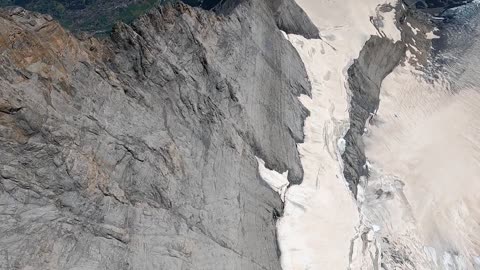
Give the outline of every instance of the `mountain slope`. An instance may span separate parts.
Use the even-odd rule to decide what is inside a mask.
[[[23,269],[280,269],[275,223],[282,211],[281,200],[258,175],[256,155],[265,160],[268,167],[282,172],[288,169],[291,182],[300,183],[303,173],[295,143],[303,141],[303,122],[308,112],[296,98],[301,94],[309,94],[310,87],[303,64],[296,52],[278,29],[277,6],[254,0],[231,4],[229,12],[222,15],[180,4],[157,7],[131,25],[117,24],[110,39],[101,41],[91,38],[80,42],[49,17],[17,8],[0,11],[0,118],[0,233],[1,265]],[[301,21],[307,29],[313,29],[298,7],[283,15],[283,21]],[[300,23],[287,31],[307,32]]]

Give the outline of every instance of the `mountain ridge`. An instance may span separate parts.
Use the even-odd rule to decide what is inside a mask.
[[[303,122],[309,113],[297,99],[298,94],[309,94],[310,86],[303,64],[294,48],[284,37],[275,18],[276,11],[262,1],[245,1],[236,6],[228,16],[180,4],[159,6],[129,25],[118,22],[112,33],[112,40],[91,38],[79,40],[48,16],[17,8],[1,9],[0,14],[0,84],[3,89],[0,94],[0,171],[1,233],[0,246],[7,256],[0,256],[0,265],[25,269],[229,269],[280,269],[275,223],[283,208],[280,198],[259,176],[256,155],[265,160],[268,167],[282,172],[288,170],[291,183],[300,183],[303,173],[295,143],[303,141]],[[288,13],[287,20],[309,22],[298,13]]]

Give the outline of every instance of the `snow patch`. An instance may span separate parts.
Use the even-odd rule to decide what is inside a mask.
[[[435,34],[434,35],[434,31],[432,31],[427,33],[426,34],[427,39],[437,39],[441,37]]]
[[[282,174],[279,173],[273,170],[271,170],[265,167],[265,162],[261,159],[257,157],[256,156],[257,159],[259,171],[260,175],[265,182],[267,182],[272,189],[280,194],[282,201],[286,200],[285,199],[285,193],[289,184],[289,182],[287,178],[288,172],[289,171],[287,171]]]
[[[338,150],[340,155],[343,155],[344,151],[345,153],[346,145],[346,141],[343,137],[339,139],[338,138],[337,144]]]
[[[385,12],[383,13],[379,11],[377,11],[379,16],[383,17],[383,24],[382,31],[391,39],[395,42],[401,40],[401,32],[396,25],[396,17],[395,19],[396,14],[394,7],[393,9],[394,3],[396,1],[386,1],[385,5],[386,4],[392,6],[392,10],[389,12]]]
[[[411,24],[410,22],[407,22],[407,24],[412,30],[415,36],[416,35],[417,35],[419,31],[420,30],[416,28],[412,25]]]

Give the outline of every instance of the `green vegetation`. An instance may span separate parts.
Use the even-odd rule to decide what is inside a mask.
[[[117,21],[122,21],[126,23],[130,23],[135,19],[145,13],[156,5],[168,2],[174,2],[179,0],[0,0],[0,7],[17,5],[15,6],[21,6],[29,10],[52,15],[57,20],[65,27],[69,29],[73,32],[89,32],[98,35],[103,35],[107,34],[111,31],[113,24]],[[214,7],[221,0],[180,0],[192,6],[200,6],[206,9]]]
[[[159,0],[148,0],[142,2],[133,4],[128,6],[120,11],[120,16],[119,14],[120,19],[124,22],[130,23],[131,22],[136,18],[143,14],[154,6],[159,3]]]

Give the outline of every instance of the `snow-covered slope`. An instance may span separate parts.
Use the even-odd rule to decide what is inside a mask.
[[[479,128],[480,94],[474,89],[463,89],[457,93],[451,92],[447,84],[429,84],[421,78],[415,78],[406,66],[397,68],[385,81],[381,96],[382,100],[375,124],[371,126],[369,136],[366,136],[367,154],[373,167],[367,190],[367,203],[363,209],[382,230],[382,235],[390,237],[391,249],[407,250],[413,263],[408,269],[473,269],[473,261],[479,253],[479,228],[480,182],[476,181],[480,172]],[[418,262],[422,259],[427,262],[421,268]]]
[[[404,7],[395,0],[342,1],[320,0],[296,0],[320,30],[321,39],[311,40],[292,35],[287,36],[300,54],[306,66],[312,85],[312,97],[303,96],[301,101],[312,112],[305,125],[305,142],[299,146],[305,177],[302,185],[289,187],[285,194],[286,177],[260,166],[262,178],[275,185],[285,201],[285,212],[278,224],[278,234],[284,270],[322,269],[479,269],[480,205],[480,182],[476,181],[480,172],[480,124],[478,116],[480,112],[480,95],[477,87],[468,79],[454,89],[446,77],[424,73],[432,64],[428,57],[431,44],[429,40],[435,37],[429,24],[423,25],[400,14]],[[403,42],[408,49],[405,59],[382,83],[378,113],[372,112],[362,137],[361,149],[365,141],[365,154],[368,160],[364,165],[369,174],[360,176],[360,184],[354,183],[356,199],[347,186],[341,156],[347,143],[343,138],[350,125],[352,96],[347,71],[372,35]],[[377,59],[371,59],[373,65],[381,62]]]
[[[448,54],[448,65],[442,67],[447,73],[441,73],[436,69],[434,80],[427,80],[424,73],[412,70],[412,65],[401,65],[384,80],[381,95],[381,103],[375,123],[370,128],[369,135],[365,137],[367,154],[373,167],[367,190],[369,205],[364,208],[375,220],[382,229],[382,234],[389,236],[391,245],[384,245],[388,248],[407,251],[409,259],[417,266],[403,269],[480,269],[479,259],[480,249],[480,184],[479,180],[480,170],[480,92],[478,70],[480,59],[480,46],[476,40],[470,37],[478,35],[480,16],[474,15],[469,21],[469,26],[462,24],[463,31],[454,31],[455,40],[470,40],[459,44],[446,42],[439,57],[444,58]],[[390,198],[375,195],[375,190],[384,190],[383,195],[390,191]],[[478,7],[467,7],[478,15]]]
[[[347,269],[352,262],[357,251],[352,249],[352,241],[359,237],[360,218],[356,203],[344,179],[341,158],[341,151],[345,144],[342,138],[349,126],[349,93],[347,81],[347,71],[371,35],[380,35],[374,23],[394,40],[400,39],[400,34],[394,25],[393,1],[374,0],[362,1],[349,0],[340,5],[335,1],[323,0],[319,1],[309,0],[296,1],[307,13],[320,30],[322,39],[308,40],[298,36],[288,36],[293,45],[297,48],[307,68],[312,85],[312,97],[303,96],[302,101],[312,114],[306,121],[305,132],[306,138],[304,144],[299,145],[305,176],[302,184],[288,189],[285,202],[285,213],[278,225],[283,269]]]

